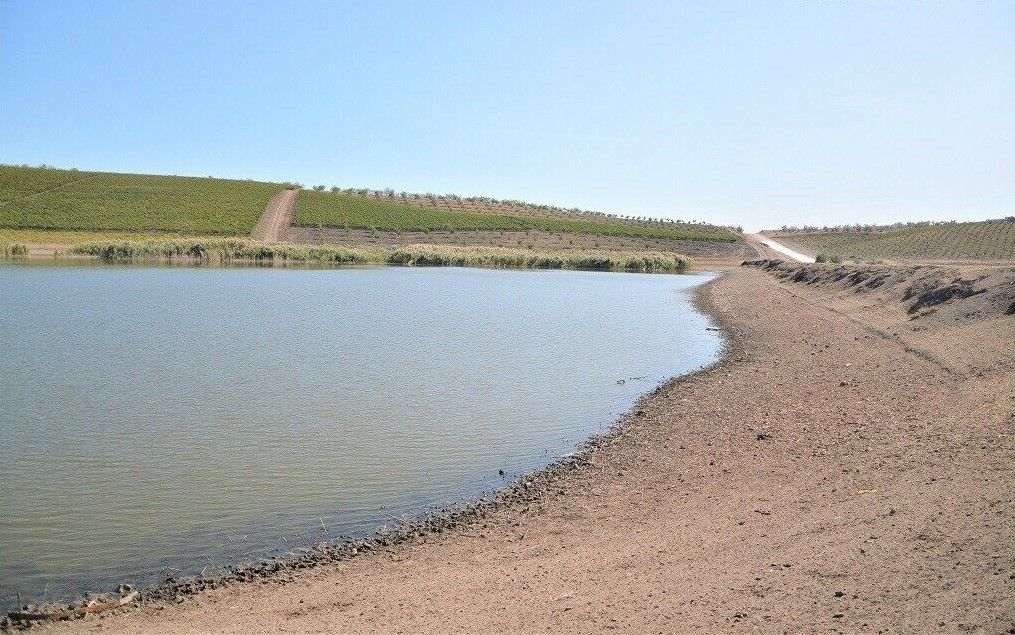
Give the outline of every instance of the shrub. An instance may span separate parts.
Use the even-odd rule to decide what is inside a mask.
[[[28,249],[26,245],[17,243],[12,243],[0,242],[0,256],[5,257],[20,257],[28,255]]]

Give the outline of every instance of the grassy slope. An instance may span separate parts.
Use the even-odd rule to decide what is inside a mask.
[[[556,233],[573,233],[608,236],[623,236],[685,240],[738,241],[738,236],[722,228],[707,226],[691,229],[684,227],[648,226],[620,221],[589,220],[565,216],[492,214],[422,207],[346,194],[303,190],[300,194],[294,221],[294,225],[314,227],[318,226],[385,231],[486,230],[519,231],[534,229]]]
[[[10,201],[20,199],[30,195],[50,190],[94,175],[94,173],[46,168],[22,168],[10,166],[0,166],[0,207]]]
[[[814,253],[832,254],[847,257],[857,256],[863,259],[935,259],[1006,260],[1015,259],[1015,223],[994,223],[978,222],[907,228],[869,232],[772,233],[780,242]]]
[[[247,235],[256,223],[268,200],[282,188],[279,184],[201,178],[95,173],[0,166],[0,228],[19,229],[59,229],[109,231],[153,231],[198,234]]]

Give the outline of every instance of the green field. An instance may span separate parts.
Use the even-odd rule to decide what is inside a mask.
[[[417,206],[348,194],[319,191],[301,191],[293,224],[298,226],[361,229],[373,229],[379,231],[482,231],[486,230],[515,231],[538,230],[555,233],[571,233],[606,236],[620,236],[682,240],[737,241],[739,236],[725,229],[704,224],[700,228],[649,226],[619,220],[597,221],[557,215],[488,214]]]
[[[23,229],[114,231],[147,231],[194,234],[235,235],[249,234],[270,199],[283,187],[279,184],[204,178],[79,172],[70,170],[0,166],[0,228]]]
[[[864,231],[849,230],[824,232],[766,232],[781,243],[816,254],[823,254],[868,260],[893,259],[926,260],[1015,260],[1015,222],[1005,221],[957,223]]]
[[[93,175],[93,173],[47,168],[25,168],[9,166],[0,166],[0,206],[12,201],[55,188]]]

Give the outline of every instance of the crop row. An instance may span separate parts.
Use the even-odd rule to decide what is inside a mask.
[[[1015,222],[976,222],[972,223],[956,223],[867,232],[791,233],[778,237],[779,241],[798,246],[812,252],[865,259],[932,259],[1015,260]]]
[[[693,231],[700,231],[704,229],[721,230],[725,228],[698,221],[687,221],[638,215],[629,215],[576,208],[566,208],[550,205],[529,203],[517,200],[500,200],[487,197],[463,197],[455,195],[415,194],[405,192],[395,193],[392,189],[382,190],[358,189],[350,188],[343,190],[334,186],[330,191],[406,204],[416,207],[431,207],[455,211],[476,212],[486,214],[502,214],[529,217],[535,216],[550,217],[579,218],[596,222],[689,229]],[[317,186],[314,191],[324,191],[324,186]],[[736,233],[742,233],[741,228],[736,228]]]
[[[348,194],[319,191],[301,191],[293,224],[298,226],[358,229],[371,229],[379,231],[517,231],[538,230],[556,233],[575,233],[592,235],[735,242],[740,238],[726,229],[710,226],[697,228],[637,225],[630,223],[572,218],[561,215],[527,215],[493,214],[418,206]]]

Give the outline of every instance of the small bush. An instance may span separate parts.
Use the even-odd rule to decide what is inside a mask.
[[[17,243],[12,243],[0,242],[0,256],[5,257],[20,257],[28,255],[28,249],[26,245]]]

